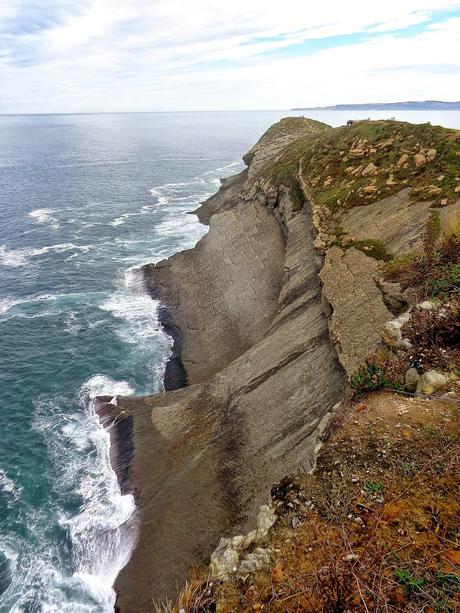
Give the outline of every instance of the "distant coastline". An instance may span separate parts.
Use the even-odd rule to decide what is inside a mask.
[[[460,101],[455,102],[451,102],[432,100],[426,101],[410,101],[402,102],[380,103],[341,104],[328,106],[314,107],[296,107],[290,110],[296,111],[307,110],[326,110],[349,111],[364,111],[387,110],[393,110],[397,111],[404,110],[460,110]]]

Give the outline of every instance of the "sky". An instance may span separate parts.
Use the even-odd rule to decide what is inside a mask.
[[[23,113],[281,109],[343,103],[433,99],[460,100],[460,0],[226,0],[0,0],[0,113]]]

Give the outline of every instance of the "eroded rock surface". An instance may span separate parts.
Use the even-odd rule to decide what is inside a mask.
[[[365,362],[366,358],[374,352],[380,344],[385,323],[393,319],[393,315],[385,305],[382,294],[375,281],[378,276],[378,266],[376,260],[353,248],[344,251],[336,246],[328,251],[323,268],[320,274],[325,298],[332,308],[330,323],[331,336],[337,350],[341,363],[350,378]]]
[[[287,222],[286,246],[281,258],[284,271],[282,287],[278,294],[276,310],[268,329],[259,341],[206,381],[170,393],[144,398],[119,398],[119,407],[134,418],[134,444],[136,451],[131,474],[140,491],[138,506],[142,520],[139,542],[130,562],[117,579],[118,603],[124,613],[150,607],[152,597],[172,594],[190,566],[210,555],[222,535],[252,530],[255,511],[265,500],[272,483],[300,466],[310,470],[315,460],[315,451],[334,407],[342,396],[344,377],[329,339],[328,322],[323,307],[318,271],[321,264],[314,249],[311,221],[307,215],[296,215]],[[223,278],[221,295],[227,295],[223,290],[241,276],[240,266],[232,269],[235,279]],[[181,262],[183,278],[187,278],[185,266],[194,266],[194,256],[190,254]],[[228,212],[213,217],[211,228],[225,222]],[[132,593],[145,595],[133,606]],[[188,277],[193,279],[191,267]]]
[[[446,187],[443,201],[416,201],[410,180],[438,170],[439,155],[413,174],[412,156],[402,154],[398,163],[388,159],[395,140],[409,129],[379,122],[380,129],[395,136],[373,143],[373,122],[336,130],[347,140],[335,139],[323,124],[299,117],[275,123],[244,158],[249,169],[223,182],[220,191],[196,211],[202,221],[210,224],[209,233],[192,249],[145,269],[150,288],[167,309],[167,326],[176,336],[176,353],[170,365],[184,368],[188,387],[144,398],[118,398],[119,419],[132,419],[134,454],[128,474],[137,495],[140,524],[140,539],[130,561],[116,581],[120,613],[132,613],[152,609],[154,601],[174,594],[193,564],[206,563],[220,540],[224,574],[235,568],[242,574],[269,562],[269,554],[257,537],[255,518],[258,507],[266,501],[272,484],[292,472],[311,469],[334,411],[343,396],[345,383],[382,344],[382,336],[409,307],[399,285],[382,281],[378,261],[352,246],[370,239],[383,247],[375,257],[422,249],[427,222],[438,204],[441,218],[451,214],[453,189]],[[353,182],[358,175],[368,177],[367,193]],[[242,558],[240,549],[246,541],[258,548]],[[347,142],[353,146],[336,151],[338,142]],[[399,351],[399,335],[396,343],[386,338],[392,349]],[[367,129],[369,140],[352,134]],[[446,132],[446,139],[456,147],[455,135]],[[424,197],[431,175],[424,178]],[[407,381],[408,386],[416,387],[420,381]],[[348,244],[339,242],[345,233]]]
[[[268,328],[277,310],[278,297],[284,273],[284,241],[280,226],[268,210],[256,203],[246,206],[238,206],[214,216],[211,220],[209,233],[191,250],[181,252],[156,265],[145,267],[146,274],[153,291],[173,314],[175,323],[179,327],[182,339],[181,357],[189,383],[201,382],[222,369],[233,360],[261,339]]]

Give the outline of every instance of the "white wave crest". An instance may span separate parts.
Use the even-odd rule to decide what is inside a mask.
[[[51,252],[60,253],[68,251],[78,251],[85,253],[89,251],[91,247],[87,245],[76,245],[72,243],[64,243],[38,248],[30,247],[14,250],[10,250],[4,245],[0,245],[0,264],[7,267],[18,267],[25,266],[29,263],[29,259],[37,256],[44,255]]]
[[[18,496],[21,488],[17,487],[15,482],[7,476],[4,470],[0,468],[0,492],[4,492],[12,495],[16,498]]]
[[[96,374],[83,383],[79,392],[80,409],[69,410],[68,402],[63,398],[38,402],[36,408],[35,429],[43,433],[48,449],[48,454],[56,470],[55,485],[59,491],[73,495],[78,494],[81,500],[78,513],[61,510],[58,516],[59,524],[67,533],[71,548],[72,565],[73,571],[71,575],[63,575],[59,566],[55,566],[47,560],[46,572],[40,562],[44,610],[52,612],[65,611],[76,613],[82,611],[112,613],[115,601],[115,595],[112,587],[119,572],[128,560],[136,539],[135,505],[133,495],[121,493],[117,478],[110,464],[110,435],[101,425],[95,412],[94,399],[99,395],[131,395],[135,392],[127,381],[117,381],[103,374]]]
[[[128,396],[134,394],[134,390],[128,382],[124,381],[115,381],[106,375],[96,374],[89,379],[80,387],[79,397],[80,403],[86,406],[89,401],[93,401],[98,396],[114,396],[121,395]]]
[[[6,314],[9,310],[11,308],[16,305],[21,304],[23,301],[19,299],[9,298],[11,297],[8,297],[0,299],[0,315],[2,315]]]
[[[51,214],[57,211],[52,209],[48,209],[44,208],[45,209],[37,209],[29,212],[28,216],[33,219],[36,223],[49,225],[52,229],[58,229],[59,225],[58,220]]]

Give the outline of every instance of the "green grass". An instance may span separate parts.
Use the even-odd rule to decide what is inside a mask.
[[[365,483],[364,488],[363,488],[365,493],[369,496],[373,496],[374,495],[383,493],[384,489],[384,487],[382,483],[371,481],[369,481]]]
[[[374,239],[364,239],[355,241],[349,244],[350,248],[352,246],[361,251],[367,255],[377,260],[389,261],[394,257],[387,252],[386,248],[382,242],[378,240]]]
[[[292,201],[293,211],[297,212],[301,210],[305,201],[305,197],[297,177],[298,171],[298,163],[292,162],[284,166],[277,168],[273,176],[273,180],[278,188],[282,185],[289,189],[290,196]]]
[[[424,585],[426,581],[422,578],[417,578],[413,576],[410,572],[404,569],[396,569],[394,573],[395,578],[398,583],[404,587],[406,591],[409,595],[420,590]]]
[[[419,192],[413,194],[414,199],[428,198],[428,192],[433,185],[441,187],[443,191],[434,203],[439,205],[444,197],[449,202],[456,201],[455,186],[459,184],[455,179],[460,176],[460,132],[426,124],[417,125],[389,120],[358,122],[350,126],[325,129],[302,136],[286,148],[282,155],[273,162],[269,162],[262,173],[264,177],[276,178],[284,168],[288,168],[294,163],[301,167],[302,177],[312,188],[312,194],[318,203],[323,204],[334,212],[338,209],[369,204],[399,191],[405,187],[416,187]],[[367,195],[359,189],[371,183],[371,177],[364,177],[359,173],[353,175],[346,171],[348,167],[357,168],[370,162],[377,166],[378,174],[372,179],[378,191],[374,194]],[[426,150],[433,148],[437,150],[436,158],[421,168],[416,168],[413,159],[414,154],[420,148]],[[361,160],[350,157],[350,150],[358,145],[361,139],[367,140],[363,145],[366,154]],[[396,163],[404,151],[409,155],[408,168],[397,167]],[[395,185],[386,185],[390,174],[394,175]],[[325,188],[323,184],[327,177],[331,177],[331,185]],[[440,183],[437,179],[440,175],[445,176]]]

